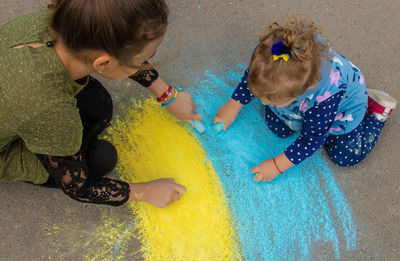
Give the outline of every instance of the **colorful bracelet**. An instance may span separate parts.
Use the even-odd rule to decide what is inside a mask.
[[[171,91],[171,92],[168,93],[167,97],[166,97],[159,103],[163,104],[167,101],[170,96],[173,95],[175,89],[173,87]]]
[[[275,158],[273,158],[273,161],[276,168],[280,174],[281,174],[285,173],[283,172],[279,169],[275,160]]]
[[[168,90],[165,92],[159,97],[157,99],[158,102],[161,103],[171,94],[174,88],[171,86],[169,86]]]
[[[168,106],[173,102],[177,95],[178,91],[175,89],[173,89],[174,93],[173,97],[169,100],[171,101],[169,101],[165,104],[161,104],[161,107],[166,107]]]

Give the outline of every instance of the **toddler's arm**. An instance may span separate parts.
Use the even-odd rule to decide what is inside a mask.
[[[223,130],[226,130],[235,120],[239,112],[243,106],[242,104],[230,98],[227,103],[221,106],[220,107],[213,120],[214,124],[218,123],[219,122],[223,122],[224,124]]]
[[[284,153],[282,153],[272,159],[269,159],[265,160],[260,164],[252,169],[251,172],[256,174],[254,178],[255,182],[264,181],[270,181],[274,178],[281,173],[283,173],[292,166],[294,165],[286,156]]]
[[[313,155],[316,150],[323,145],[335,120],[336,114],[343,92],[340,92],[332,96],[315,106],[310,108],[305,114],[301,134],[284,152],[272,159],[268,159],[252,169],[250,173],[257,173],[253,180],[258,181],[269,181],[276,177],[280,173],[282,173],[292,166],[301,162],[312,155]]]
[[[245,105],[251,102],[254,98],[253,94],[250,91],[248,87],[248,75],[249,71],[247,68],[242,78],[231,97],[233,99],[239,102],[244,105]]]
[[[341,91],[309,109],[305,113],[301,134],[284,152],[288,159],[294,164],[298,164],[315,153],[315,151],[323,145],[335,120],[340,101],[344,92]]]
[[[224,122],[224,131],[233,123],[242,107],[247,104],[251,102],[254,98],[253,94],[249,90],[247,81],[248,75],[248,68],[244,73],[244,74],[241,80],[238,84],[234,92],[228,102],[220,107],[213,121],[215,123]]]

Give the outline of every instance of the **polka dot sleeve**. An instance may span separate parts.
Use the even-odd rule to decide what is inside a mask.
[[[248,69],[247,69],[244,74],[241,80],[237,86],[234,92],[231,97],[233,99],[239,102],[244,105],[245,105],[251,102],[254,98],[253,94],[250,91],[248,87],[248,81],[247,83],[248,73]]]
[[[294,164],[298,164],[315,153],[317,149],[323,145],[329,134],[329,131],[335,119],[338,107],[343,94],[343,90],[309,109],[305,114],[301,134],[284,152],[288,159]]]

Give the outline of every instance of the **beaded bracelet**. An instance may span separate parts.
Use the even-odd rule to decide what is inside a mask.
[[[168,93],[167,97],[166,97],[159,103],[163,104],[167,101],[170,96],[174,94],[174,90],[176,89],[172,88],[172,90]]]
[[[280,174],[281,174],[285,173],[283,172],[279,169],[275,160],[275,158],[273,158],[273,161],[276,168]]]
[[[166,107],[170,105],[175,99],[176,98],[179,91],[183,91],[182,90],[181,88],[173,88],[174,94],[175,95],[171,98],[169,102],[165,104],[161,104],[161,107]]]
[[[168,90],[165,92],[159,97],[157,99],[158,102],[161,103],[171,94],[174,88],[171,86],[169,86]]]

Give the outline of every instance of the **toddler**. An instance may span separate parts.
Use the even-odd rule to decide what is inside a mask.
[[[280,154],[271,159],[267,159],[250,171],[257,174],[254,179],[258,181],[269,181],[292,166],[301,162],[312,155],[320,147],[324,144],[331,161],[341,166],[352,166],[363,160],[373,148],[386,121],[392,111],[396,106],[396,100],[382,91],[366,89],[365,80],[360,70],[346,58],[330,49],[326,41],[321,35],[320,29],[311,24],[293,18],[283,25],[276,23],[270,24],[266,32],[254,50],[252,55],[250,64],[243,77],[228,102],[220,107],[214,119],[214,123],[223,122],[225,131],[232,123],[243,106],[249,103],[255,98],[259,98],[265,107],[265,118],[268,126],[275,135],[286,138],[299,130],[300,136]]]

